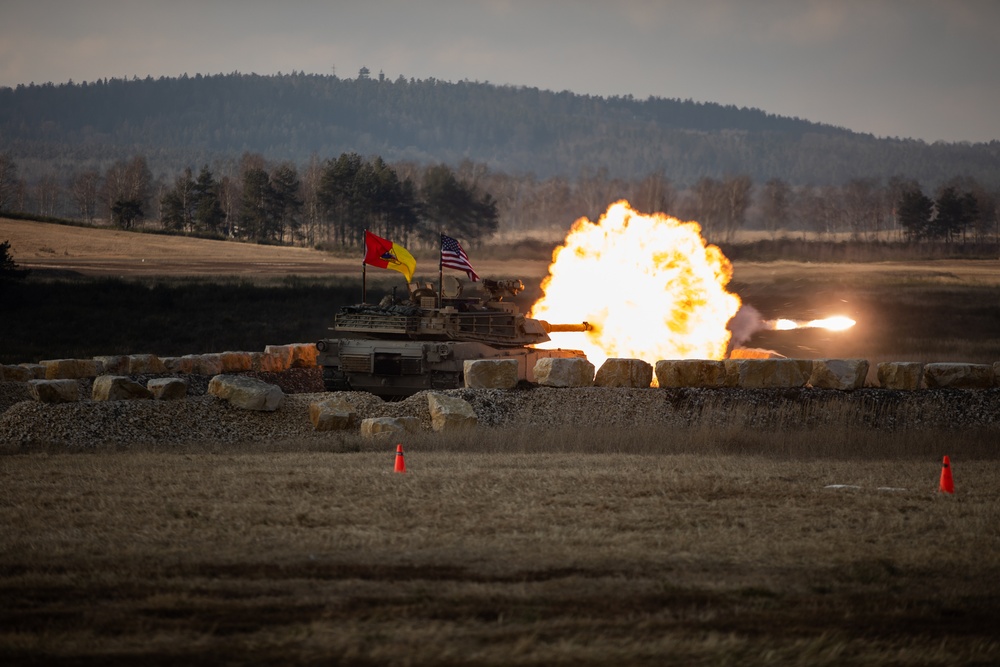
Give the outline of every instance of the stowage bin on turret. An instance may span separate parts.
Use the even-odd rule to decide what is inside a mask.
[[[433,288],[412,285],[407,299],[384,298],[378,305],[360,304],[343,308],[336,318],[332,329],[336,336],[318,341],[318,363],[323,369],[325,385],[328,391],[345,390],[367,391],[385,397],[402,397],[427,389],[447,389],[462,387],[464,362],[471,359],[517,359],[521,381],[533,382],[534,362],[545,357],[584,357],[579,350],[539,349],[531,346],[551,340],[548,333],[555,331],[588,331],[588,323],[550,325],[545,321],[524,317],[515,304],[502,300],[524,289],[520,280],[482,280],[487,299],[462,297],[462,285],[456,278],[449,278],[450,283],[441,298]]]

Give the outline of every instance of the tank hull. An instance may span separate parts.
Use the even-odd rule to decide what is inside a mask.
[[[387,398],[401,398],[424,390],[461,388],[464,384],[464,361],[480,359],[517,359],[519,380],[535,383],[534,366],[539,359],[550,357],[563,358],[584,358],[583,352],[576,350],[517,347],[505,348],[472,341],[410,341],[346,338],[320,340],[317,364],[323,368],[325,386],[328,391],[346,390],[365,391]]]

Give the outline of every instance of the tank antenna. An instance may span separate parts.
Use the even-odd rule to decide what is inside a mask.
[[[443,307],[443,256],[441,252],[441,242],[439,241],[438,253],[439,261],[439,279],[438,284],[437,307]],[[439,231],[439,239],[443,237],[443,232]]]

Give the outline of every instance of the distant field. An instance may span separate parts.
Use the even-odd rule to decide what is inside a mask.
[[[360,258],[337,256],[315,250],[173,237],[0,219],[0,239],[10,239],[15,259],[24,267],[36,269],[31,280],[5,296],[8,318],[0,322],[0,362],[11,363],[56,357],[120,353],[182,354],[314,340],[324,334],[339,307],[361,300]],[[892,360],[993,362],[1000,359],[1000,260],[937,260],[933,261],[832,264],[800,262],[735,262],[732,289],[767,318],[811,319],[843,314],[858,320],[856,328],[842,333],[814,330],[757,332],[746,345],[769,348],[791,357],[863,357],[873,362]],[[477,259],[473,263],[482,276],[522,278],[527,289],[516,301],[526,310],[538,297],[549,262],[543,259]],[[368,271],[369,296],[376,298],[405,285],[398,273],[373,268]],[[437,258],[418,255],[418,281],[437,282]],[[593,281],[614,280],[614,276],[594,275]],[[591,286],[580,284],[582,294]]]
[[[360,279],[362,254],[360,249],[356,257],[339,256],[313,249],[221,241],[70,226],[0,218],[0,241],[9,240],[15,260],[23,267],[60,275],[143,277],[213,276],[251,278],[295,275],[308,276],[355,276]],[[484,275],[520,276],[519,271],[534,275],[545,272],[547,261],[508,261],[476,260],[476,270]],[[436,280],[438,258],[417,253],[419,280]]]

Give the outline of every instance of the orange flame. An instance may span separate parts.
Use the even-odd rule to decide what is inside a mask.
[[[707,245],[696,222],[682,222],[662,214],[644,215],[633,210],[625,200],[611,205],[596,224],[583,217],[574,223],[563,244],[554,251],[548,277],[542,283],[543,296],[533,306],[529,316],[551,322],[589,322],[595,329],[580,336],[583,340],[562,337],[544,346],[580,348],[597,369],[611,357],[641,359],[651,364],[662,359],[724,359],[731,334],[726,325],[742,304],[738,296],[725,290],[732,276],[732,265],[717,246]]]

